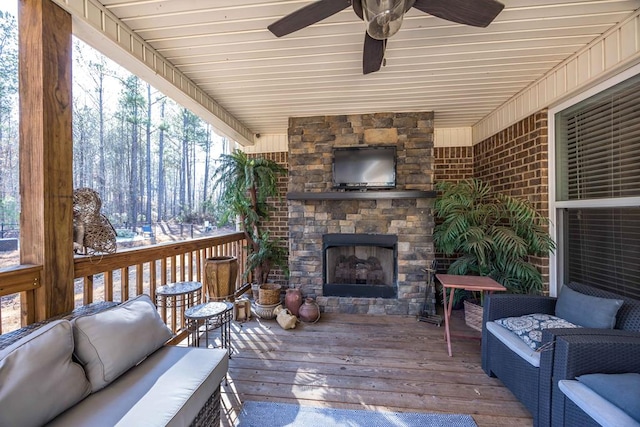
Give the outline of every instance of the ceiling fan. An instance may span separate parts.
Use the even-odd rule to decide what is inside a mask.
[[[367,28],[365,35],[363,55],[363,74],[368,74],[379,70],[383,63],[387,39],[396,33],[400,28],[404,15],[411,7],[440,18],[454,22],[479,27],[487,27],[503,9],[504,5],[496,0],[318,0],[282,18],[267,27],[275,36],[280,37],[294,32],[325,19],[351,6],[358,17],[366,22]]]

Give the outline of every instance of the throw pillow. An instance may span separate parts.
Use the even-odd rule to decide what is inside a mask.
[[[72,360],[74,345],[71,323],[67,320],[59,320],[44,325],[0,351],[0,426],[17,426],[26,427],[43,425],[90,394],[91,387],[81,366]]]
[[[512,317],[494,320],[496,323],[516,334],[521,339],[532,349],[537,350],[542,346],[542,330],[553,328],[577,328],[578,326],[556,316],[545,314],[531,314],[518,317]]]
[[[606,374],[596,373],[598,374],[588,374],[576,377],[581,382],[598,394],[621,409],[637,421],[640,422],[640,373]]]
[[[75,355],[84,366],[93,392],[100,390],[159,348],[173,335],[161,319],[149,296],[141,295],[114,308],[91,315],[79,317],[73,320],[74,332],[76,343]]]
[[[623,305],[623,300],[595,297],[580,293],[572,289],[567,286],[563,286],[556,304],[555,315],[577,325],[588,328],[614,329],[616,322],[616,315],[619,309]]]

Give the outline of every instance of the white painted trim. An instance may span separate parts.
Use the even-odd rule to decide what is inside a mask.
[[[558,277],[562,277],[558,271],[561,267],[560,258],[560,250],[562,242],[558,235],[558,230],[562,229],[558,223],[558,218],[555,205],[556,195],[556,174],[555,127],[555,113],[549,110],[548,117],[548,180],[549,228],[549,232],[551,237],[556,244],[556,250],[549,255],[549,295],[556,298],[559,292]]]
[[[265,135],[256,136],[255,145],[251,146],[247,146],[240,148],[247,153],[263,153],[286,152],[288,151],[288,134],[267,134]]]
[[[586,47],[574,54],[517,94],[473,126],[473,144],[478,143],[542,109],[553,106],[629,68],[640,62],[640,8],[629,17],[590,43]]]
[[[149,83],[214,126],[219,132],[242,145],[253,145],[254,133],[197,86],[194,82],[176,68],[166,59],[101,4],[94,0],[51,0],[70,13],[73,19],[73,34]]]
[[[640,207],[640,197],[624,197],[626,198],[604,199],[578,200],[572,201],[556,201],[555,204],[556,209],[571,208],[586,208],[590,207],[599,208],[628,207]]]
[[[472,127],[462,127],[460,128],[434,128],[434,147],[461,147],[472,146]]]

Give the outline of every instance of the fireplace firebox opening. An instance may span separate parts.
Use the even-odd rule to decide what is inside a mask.
[[[324,234],[323,239],[323,296],[352,297],[391,298],[397,298],[397,235],[369,234]]]

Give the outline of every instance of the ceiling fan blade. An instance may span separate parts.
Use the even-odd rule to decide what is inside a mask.
[[[494,0],[416,0],[413,6],[421,11],[443,19],[463,24],[479,27],[485,27],[489,25],[503,9],[504,5],[498,1]]]
[[[353,5],[353,9],[357,16],[362,20],[364,20],[363,9],[363,8],[361,0],[353,0],[352,3]]]
[[[351,6],[351,0],[319,0],[297,10],[273,23],[267,27],[273,34],[279,37],[292,33],[329,17]]]
[[[363,74],[367,74],[378,71],[383,63],[386,44],[386,40],[378,40],[373,38],[367,33],[365,33],[365,37],[363,53]]]

